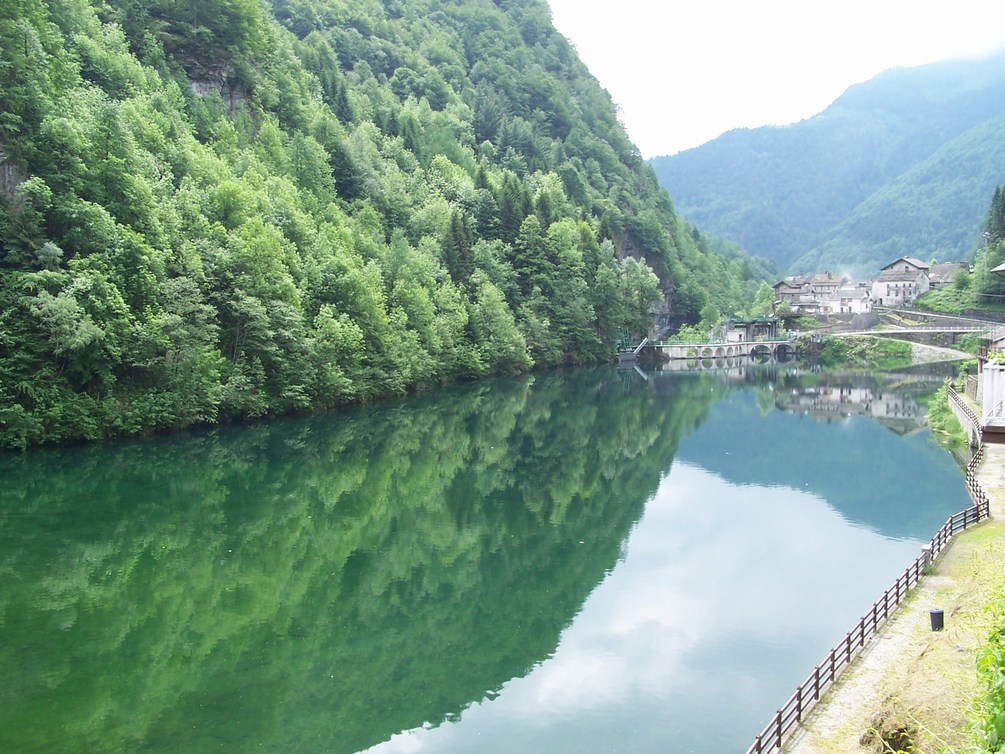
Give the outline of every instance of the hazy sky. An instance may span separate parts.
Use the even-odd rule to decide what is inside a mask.
[[[620,107],[622,121],[644,157],[671,154],[704,143],[733,128],[791,124],[820,112],[850,86],[869,79],[885,69],[960,57],[971,57],[1005,48],[1005,2],[998,0],[854,0],[825,4],[804,0],[684,0],[672,3],[649,0],[550,0],[555,27],[575,45],[582,59]]]

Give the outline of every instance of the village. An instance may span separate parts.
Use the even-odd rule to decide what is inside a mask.
[[[735,317],[725,321],[719,333],[711,336],[713,340],[721,339],[729,343],[740,343],[776,339],[779,335],[781,321],[804,316],[826,318],[833,324],[840,321],[849,326],[867,328],[876,323],[867,316],[874,314],[874,309],[907,307],[926,292],[951,286],[958,272],[969,269],[969,264],[958,262],[929,264],[913,257],[901,257],[883,267],[875,280],[853,280],[847,276],[828,271],[809,275],[788,276],[774,285],[773,315],[749,318]]]
[[[907,306],[927,291],[948,287],[961,269],[969,269],[965,262],[928,264],[916,258],[902,257],[882,268],[878,277],[871,281],[854,281],[843,275],[825,272],[812,275],[790,276],[774,285],[776,314],[785,311],[802,315],[843,314],[866,314],[871,312],[873,306],[888,307]]]

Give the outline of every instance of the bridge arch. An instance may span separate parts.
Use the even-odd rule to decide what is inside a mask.
[[[773,356],[777,358],[792,357],[796,352],[796,344],[791,342],[781,343],[768,341],[694,344],[662,343],[655,343],[645,346],[654,348],[662,358],[669,360],[683,360],[695,362],[722,360],[735,360],[748,358],[760,362]]]

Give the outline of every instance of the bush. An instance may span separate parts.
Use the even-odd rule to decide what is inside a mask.
[[[928,403],[927,421],[929,427],[939,444],[950,450],[964,450],[968,445],[968,436],[954,413],[950,407],[948,393],[949,380],[947,380],[939,390],[934,393]]]

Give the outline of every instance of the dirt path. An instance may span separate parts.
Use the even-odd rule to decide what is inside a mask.
[[[980,693],[976,672],[976,655],[992,628],[993,616],[989,608],[1005,577],[1005,445],[988,445],[977,478],[991,500],[991,520],[960,535],[936,563],[934,575],[926,576],[905,604],[870,643],[810,715],[805,725],[782,750],[791,754],[855,754],[861,752],[888,752],[876,734],[904,731],[898,747],[919,754],[929,754],[962,749],[972,737],[969,720]],[[945,630],[932,632],[929,611],[934,608],[944,609]]]

